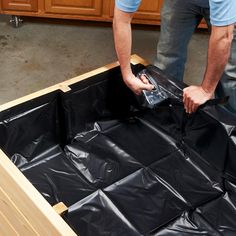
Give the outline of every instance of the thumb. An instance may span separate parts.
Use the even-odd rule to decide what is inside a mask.
[[[150,84],[143,84],[142,86],[142,90],[146,90],[150,91],[154,89],[154,85]]]
[[[149,84],[149,82],[145,75],[141,75],[140,77],[141,81],[145,84]]]

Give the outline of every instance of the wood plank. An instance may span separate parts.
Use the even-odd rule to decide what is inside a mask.
[[[14,228],[1,212],[0,210],[0,235],[3,236],[20,236],[14,229]]]
[[[143,64],[145,66],[149,65],[150,63],[146,60],[136,54],[133,54],[131,57],[131,63],[134,65],[139,64]]]
[[[53,86],[51,86],[49,87],[38,91],[22,97],[12,101],[6,103],[2,105],[0,105],[0,112],[4,110],[8,109],[17,105],[33,99],[37,97],[38,97],[42,96],[51,92],[53,92],[57,90],[62,90],[60,91],[66,92],[70,90],[70,88],[65,85],[61,84],[57,84]]]
[[[59,202],[59,203],[53,206],[53,209],[58,213],[56,214],[63,215],[68,209],[68,208],[63,202]]]
[[[64,82],[62,84],[66,86],[69,86],[73,84],[91,77],[109,70],[118,66],[119,66],[119,61],[112,63],[94,70],[79,76],[75,77]],[[144,65],[148,65],[149,63],[142,58],[135,54],[134,53],[131,57],[131,63],[134,65],[139,64],[139,63]]]
[[[26,218],[21,213],[16,206],[7,195],[4,190],[0,187],[0,208],[2,213],[6,219],[8,219],[14,227],[15,231],[19,233],[19,235],[27,235],[38,236],[37,232],[34,230]],[[9,234],[5,234],[7,235],[11,235],[10,232]]]
[[[63,84],[67,86],[69,86],[73,84],[86,79],[96,75],[102,73],[118,66],[119,66],[119,63],[117,62],[115,62],[99,68],[91,71],[82,75],[75,77],[66,81],[61,84]]]
[[[10,108],[17,105],[33,99],[37,97],[41,96],[54,91],[59,90],[66,92],[70,90],[69,86],[73,84],[93,76],[97,74],[102,73],[120,65],[119,64],[118,62],[113,62],[115,63],[112,63],[94,70],[84,74],[65,81],[36,92],[22,97],[12,101],[6,103],[2,105],[0,105],[0,112]],[[135,54],[131,56],[131,63],[135,65],[136,64],[140,63],[146,65],[149,63],[140,57]]]
[[[49,204],[42,196],[26,178],[0,149],[0,186],[2,190],[6,193],[11,202],[13,202],[19,211],[28,222],[38,235],[46,236],[76,236],[75,232],[71,229],[67,223],[57,214]],[[31,236],[36,234],[24,234],[24,236]]]

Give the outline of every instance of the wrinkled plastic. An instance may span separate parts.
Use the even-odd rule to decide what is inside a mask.
[[[117,236],[133,236],[148,235],[153,236],[168,235],[236,235],[236,117],[217,105],[201,107],[195,114],[189,115],[185,113],[182,102],[178,97],[185,85],[163,75],[161,71],[152,66],[147,68],[149,75],[157,82],[161,73],[163,77],[161,82],[168,96],[150,109],[145,108],[123,82],[119,68],[115,68],[107,72],[99,74],[71,86],[71,91],[64,93],[57,91],[4,111],[0,113],[0,146],[51,205],[63,201],[69,208],[65,218],[69,225],[81,236]],[[136,75],[145,68],[137,64],[133,69]]]
[[[164,236],[181,235],[185,236],[192,235],[217,236],[223,235],[232,236],[236,234],[236,197],[236,185],[226,181],[226,186],[227,192],[218,198],[208,202],[199,207],[194,210],[188,212],[184,212],[180,217],[162,229],[157,232],[150,234],[153,236]]]

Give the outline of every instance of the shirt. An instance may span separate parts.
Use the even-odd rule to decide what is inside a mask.
[[[236,0],[209,0],[210,8],[210,14],[211,24],[215,26],[224,26],[236,23]],[[138,8],[141,2],[141,0],[116,0],[116,7],[121,10],[125,12],[135,12]],[[187,0],[185,1],[189,1],[191,0]]]
[[[210,8],[210,14],[211,24],[215,26],[224,26],[236,23],[236,0],[209,0]]]
[[[116,3],[116,7],[121,10],[125,12],[135,12],[138,8],[141,2],[141,0],[116,0],[115,3]]]

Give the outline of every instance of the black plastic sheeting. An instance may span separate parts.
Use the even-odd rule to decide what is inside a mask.
[[[148,235],[152,236],[191,235],[236,235],[236,117],[219,106],[206,106],[191,115],[186,114],[180,100],[172,96],[168,96],[151,109],[144,109],[129,89],[123,84],[119,68],[114,68],[71,86],[71,91],[64,93],[57,91],[9,109],[0,113],[0,146],[23,173],[52,206],[61,201],[70,208],[64,219],[80,236],[119,236],[133,236]],[[150,65],[145,72],[153,76],[162,75],[161,71]],[[186,86],[169,78],[174,86],[182,89]],[[141,65],[137,65],[132,68],[136,74],[145,68]],[[165,94],[171,93],[174,88],[170,88]]]

